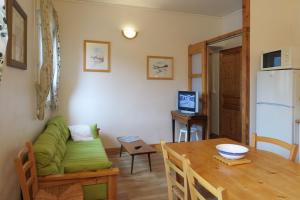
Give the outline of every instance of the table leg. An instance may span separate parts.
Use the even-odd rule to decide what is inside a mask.
[[[132,159],[131,168],[131,175],[133,173],[133,169],[134,161],[134,155],[132,155]]]
[[[120,150],[120,156],[121,158],[122,154],[123,145],[121,145]]]
[[[174,144],[175,142],[175,121],[176,120],[172,119],[172,138]]]
[[[150,172],[152,172],[151,161],[151,155],[152,154],[148,153],[148,158],[149,164]]]
[[[202,125],[202,133],[203,131],[202,136],[202,140],[205,140],[206,138],[206,125]],[[207,139],[209,139],[208,137]]]
[[[191,127],[190,123],[187,123],[187,130],[188,138],[188,142],[190,142],[191,138]]]

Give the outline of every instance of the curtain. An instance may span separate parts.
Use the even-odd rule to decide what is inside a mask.
[[[38,24],[37,27],[38,32],[37,36],[38,54],[38,72],[37,95],[37,117],[40,121],[44,119],[46,105],[49,103],[51,109],[56,109],[58,104],[58,94],[60,71],[60,43],[59,32],[58,19],[57,14],[54,8],[51,0],[38,0],[38,10],[36,11]]]
[[[60,56],[60,44],[59,29],[58,18],[57,13],[55,9],[53,9],[54,27],[55,27],[53,30],[53,78],[51,86],[50,95],[50,106],[52,110],[56,110],[58,106],[58,93],[60,78],[61,59]]]
[[[0,83],[2,79],[2,71],[5,64],[5,60],[6,48],[8,39],[7,24],[6,15],[5,0],[0,0]]]
[[[42,63],[41,67],[39,71],[39,80],[37,86],[37,117],[39,120],[43,120],[45,115],[45,108],[48,95],[50,91],[50,88],[52,80],[52,74],[53,56],[53,52],[51,47],[52,45],[52,39],[50,29],[50,18],[49,14],[50,12],[51,4],[50,0],[41,0],[40,3],[41,30],[42,40]]]

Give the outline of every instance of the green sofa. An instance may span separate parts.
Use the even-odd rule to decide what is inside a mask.
[[[116,177],[119,172],[117,168],[112,168],[112,164],[108,159],[104,147],[98,134],[97,124],[91,125],[92,133],[93,131],[94,140],[88,141],[74,141],[71,139],[69,130],[66,122],[63,117],[58,116],[49,120],[45,129],[41,135],[37,139],[34,144],[34,152],[36,161],[37,171],[39,178],[40,184],[47,186],[48,185],[56,185],[73,182],[78,182],[82,183],[84,191],[85,200],[111,199],[115,199],[116,194]]]

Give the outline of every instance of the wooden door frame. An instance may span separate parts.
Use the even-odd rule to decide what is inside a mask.
[[[192,82],[193,78],[201,78],[202,86],[202,95],[200,96],[199,97],[198,101],[201,102],[202,109],[201,114],[208,116],[209,116],[209,111],[210,107],[208,85],[208,78],[207,49],[207,45],[206,41],[202,41],[204,42],[200,42],[193,44],[189,45],[188,50],[188,88],[191,92],[192,88]],[[193,73],[193,71],[192,56],[196,54],[200,54],[201,58],[201,63],[200,65],[201,69],[201,73]],[[205,129],[205,133],[201,134],[205,134],[205,138],[209,138],[209,129],[210,131],[209,123],[209,119],[207,119],[207,125]]]
[[[239,36],[243,34],[243,29],[240,29],[233,31],[213,38],[212,38],[206,41],[207,45],[207,46],[212,44],[224,41],[235,37]]]
[[[222,88],[220,87],[221,79],[222,78],[221,75],[221,61],[223,56],[222,52],[229,51],[233,51],[237,49],[241,49],[240,50],[242,54],[242,46],[236,46],[238,47],[228,48],[230,49],[225,49],[220,51],[219,60],[220,60],[219,69],[219,73],[220,71],[219,76],[219,105],[220,103],[219,110],[219,134],[222,138],[221,134],[221,130],[222,116],[223,113],[221,112],[222,110],[222,106],[220,105],[222,105],[221,101],[222,97]],[[240,76],[242,72],[241,70],[240,74]],[[241,96],[240,94],[240,99],[241,97]],[[240,78],[242,78],[241,76]],[[239,92],[241,93],[241,91]],[[230,139],[232,139],[231,137]],[[241,106],[240,107],[241,109]],[[241,113],[241,110],[240,111]]]
[[[247,144],[249,144],[249,135],[250,135],[249,131],[249,126],[250,110],[249,106],[250,96],[250,0],[243,0],[243,35],[242,56],[242,79],[241,86],[242,94],[241,92],[242,118],[242,143]]]

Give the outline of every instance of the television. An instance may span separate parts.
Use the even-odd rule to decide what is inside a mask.
[[[178,91],[178,99],[177,104],[178,110],[184,113],[198,113],[199,111],[199,101],[198,92],[194,91]]]

